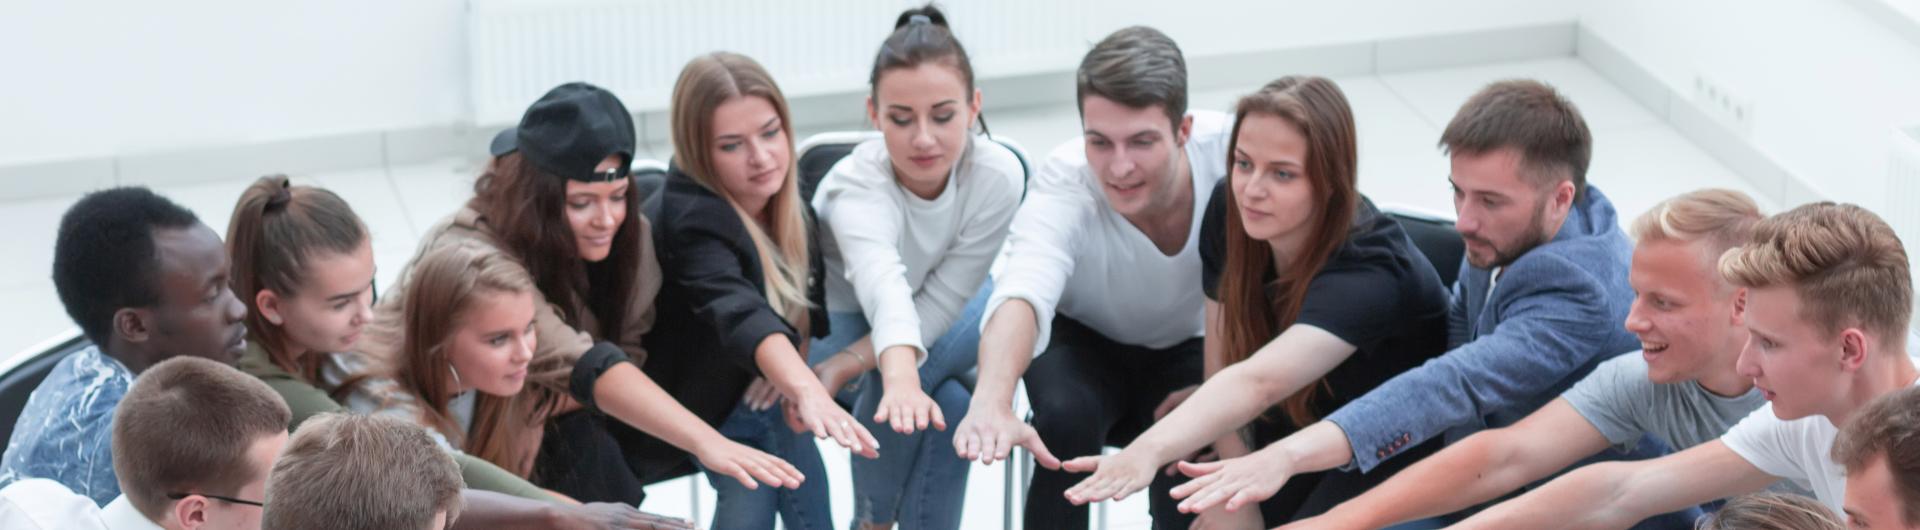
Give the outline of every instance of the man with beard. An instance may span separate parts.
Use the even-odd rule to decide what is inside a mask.
[[[1452,291],[1448,353],[1385,383],[1318,422],[1248,456],[1204,464],[1180,463],[1183,472],[1198,478],[1171,491],[1186,512],[1197,512],[1225,503],[1229,511],[1253,504],[1277,491],[1292,475],[1337,468],[1366,472],[1437,437],[1450,444],[1482,429],[1511,425],[1555,398],[1604,360],[1640,347],[1635,336],[1614,323],[1625,321],[1635,295],[1627,280],[1631,249],[1607,197],[1584,180],[1591,153],[1591,134],[1577,109],[1550,86],[1528,79],[1494,82],[1468,100],[1445,129],[1439,143],[1450,157],[1453,197],[1468,262]],[[1306,506],[1297,516],[1309,516],[1361,492],[1352,490]]]

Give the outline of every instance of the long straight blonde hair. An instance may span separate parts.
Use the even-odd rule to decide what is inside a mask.
[[[747,229],[761,262],[766,298],[778,313],[794,324],[803,322],[810,304],[806,285],[810,272],[808,226],[798,188],[791,116],[784,96],[767,71],[751,58],[731,52],[714,52],[694,58],[684,68],[673,90],[670,119],[675,161],[692,179],[728,201]],[[767,204],[768,227],[761,227],[719,183],[712,156],[713,112],[724,103],[737,97],[759,97],[768,100],[778,113],[789,153],[784,183]]]

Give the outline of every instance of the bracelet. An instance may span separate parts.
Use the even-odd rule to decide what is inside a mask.
[[[865,366],[867,361],[863,356],[849,348],[843,349],[836,353],[836,355],[848,355],[853,357],[861,366]],[[877,351],[876,353],[876,358],[872,360],[876,369],[878,367],[877,358]]]

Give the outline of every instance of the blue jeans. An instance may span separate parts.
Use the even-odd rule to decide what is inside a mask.
[[[743,401],[729,415],[718,430],[724,437],[782,458],[794,466],[806,479],[797,489],[774,488],[762,485],[757,489],[748,489],[733,477],[703,470],[717,497],[712,528],[716,530],[773,530],[776,512],[789,530],[830,530],[832,526],[827,475],[817,447],[810,433],[795,433],[785,425],[779,405],[763,411],[753,411]]]
[[[966,414],[971,398],[970,374],[976,368],[980,325],[992,284],[989,278],[945,333],[930,343],[926,362],[919,367],[921,389],[936,401],[949,429],[927,429],[903,436],[888,425],[872,421],[885,390],[877,370],[866,373],[836,397],[853,402],[853,416],[874,435],[881,449],[877,460],[854,456],[851,463],[855,489],[855,524],[897,522],[902,529],[955,529],[959,528],[971,462],[956,457],[951,434]],[[871,332],[868,322],[860,312],[835,313],[830,316],[834,333],[813,343],[810,362],[818,364]]]

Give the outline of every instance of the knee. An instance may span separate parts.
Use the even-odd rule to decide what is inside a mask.
[[[1054,453],[1062,458],[1068,458],[1097,452],[1103,444],[1107,427],[1095,418],[1093,411],[1057,409],[1045,412],[1036,409],[1032,424],[1041,438]]]
[[[956,418],[965,413],[970,404],[971,392],[958,382],[953,380],[948,380],[933,391],[932,397],[944,413],[950,418]]]

